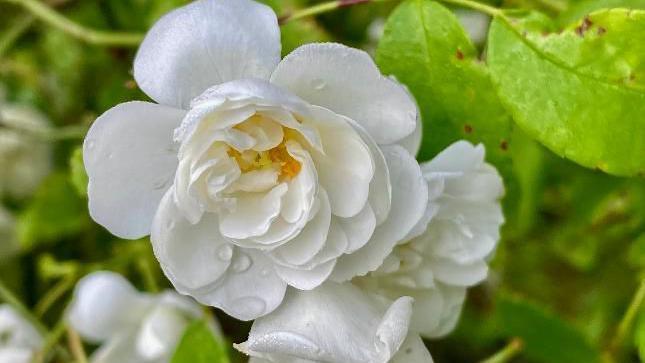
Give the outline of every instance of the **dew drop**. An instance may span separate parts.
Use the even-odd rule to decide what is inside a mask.
[[[221,247],[220,247],[217,253],[219,259],[224,260],[222,261],[227,261],[231,259],[233,254],[233,248],[229,245],[225,245]]]
[[[175,226],[175,221],[171,219],[170,219],[166,221],[166,229],[168,229],[169,230],[174,228]]]
[[[326,83],[324,80],[316,78],[311,81],[311,86],[314,90],[318,90],[318,91],[322,90],[326,87]]]
[[[86,142],[86,146],[87,150],[93,150],[95,146],[95,144],[96,144],[94,140],[92,139],[93,140],[89,140]]]
[[[240,254],[233,263],[232,267],[234,271],[238,272],[239,273],[243,272],[249,269],[252,263],[251,259],[245,254]]]
[[[269,275],[269,270],[267,269],[262,269],[261,271],[261,275],[266,277],[267,276]]]

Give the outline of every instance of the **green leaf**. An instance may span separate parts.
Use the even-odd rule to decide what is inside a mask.
[[[603,9],[620,8],[638,9],[645,10],[645,0],[584,0],[575,2],[564,12],[558,16],[558,24],[565,26],[578,20],[595,11]]]
[[[17,223],[17,230],[18,238],[22,248],[27,249],[32,247],[38,243],[53,242],[78,233],[88,224],[86,201],[80,198],[69,180],[68,175],[60,172],[49,176],[40,186],[30,203],[19,215]]]
[[[637,323],[634,332],[634,342],[637,349],[639,357],[640,357],[641,361],[645,361],[645,313],[643,310],[637,319]]]
[[[87,196],[87,188],[89,180],[85,170],[83,160],[82,147],[78,146],[73,152],[69,162],[70,166],[70,180],[73,185],[80,196],[85,197]]]
[[[565,321],[541,307],[517,297],[501,296],[497,302],[496,311],[499,327],[508,337],[519,337],[525,344],[523,355],[538,362],[561,363],[592,363],[600,361],[600,354],[584,338],[582,334]]]
[[[645,12],[615,9],[594,13],[559,33],[546,33],[518,28],[519,24],[512,25],[507,19],[499,18],[494,20],[490,30],[488,62],[500,96],[512,113],[515,120],[528,135],[542,143],[557,154],[568,158],[586,167],[596,168],[615,175],[645,174],[645,158],[636,156],[645,154]]]
[[[206,322],[200,320],[192,323],[185,331],[171,360],[171,363],[229,363],[230,361],[225,348],[221,343],[216,340],[212,332],[209,328]]]
[[[449,10],[435,2],[427,0],[408,0],[401,4],[392,14],[386,23],[383,36],[377,50],[377,62],[383,73],[393,75],[407,86],[416,99],[420,108],[424,127],[423,143],[419,156],[420,161],[429,159],[457,139],[466,139],[476,143],[483,143],[487,149],[487,158],[503,170],[509,161],[510,118],[492,89],[492,83],[486,68],[479,60],[477,51],[457,19]]]

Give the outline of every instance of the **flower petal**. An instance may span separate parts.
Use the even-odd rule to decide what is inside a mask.
[[[267,314],[277,308],[284,298],[287,284],[275,273],[272,261],[261,253],[250,249],[237,249],[230,268],[217,284],[210,287],[192,292],[191,295],[203,304],[217,307],[222,309],[229,315],[241,320],[252,320]]]
[[[176,149],[172,139],[173,129],[178,126],[184,114],[181,110],[144,102],[130,102],[118,105],[101,115],[93,124],[86,137],[83,148],[84,163],[89,179],[88,193],[90,214],[94,220],[119,237],[133,239],[140,238],[150,233],[150,227],[159,202],[172,182],[178,162]]]
[[[80,280],[75,289],[73,299],[67,314],[68,323],[85,339],[92,342],[102,342],[120,332],[134,327],[141,321],[141,317],[149,306],[150,301],[138,293],[130,283],[122,276],[113,272],[99,271],[86,276]]]
[[[339,284],[328,282],[311,291],[289,290],[284,302],[279,308],[272,313],[255,321],[253,325],[247,341],[237,346],[239,350],[253,356],[261,357],[277,362],[296,361],[296,358],[315,361],[336,362],[362,362],[387,363],[406,337],[412,306],[412,298],[404,297],[397,300],[388,307],[388,303],[365,293],[351,284]]]
[[[396,355],[392,359],[389,363],[433,363],[433,360],[428,350],[419,335],[414,334],[410,334],[404,341]]]
[[[186,327],[188,322],[182,313],[170,307],[160,305],[147,314],[141,326],[136,339],[136,343],[138,354],[147,361],[152,361],[166,358],[167,360],[173,352]]]
[[[428,201],[428,186],[421,173],[420,167],[416,161],[405,149],[397,145],[383,146],[382,148],[390,174],[392,189],[392,203],[388,218],[376,228],[371,238],[362,248],[355,252],[341,257],[331,277],[334,281],[342,282],[377,269],[399,241],[406,236],[411,229],[415,226],[425,213]]]
[[[316,288],[326,280],[332,272],[337,260],[331,260],[318,265],[310,269],[299,269],[277,264],[275,266],[276,273],[288,284],[300,290],[310,290]]]
[[[164,272],[177,290],[185,294],[194,289],[198,289],[213,283],[225,272],[231,263],[233,252],[233,246],[219,232],[218,222],[215,215],[209,213],[204,215],[199,223],[194,225],[188,222],[178,208],[173,197],[175,191],[171,188],[162,200],[153,224],[151,239],[155,255],[159,261]]]
[[[416,104],[404,87],[397,82],[382,75],[373,61],[366,52],[338,44],[330,43],[307,44],[297,49],[283,59],[271,76],[271,81],[287,88],[312,104],[325,107],[350,118],[362,125],[379,144],[390,144],[402,139],[413,132],[416,126],[417,111]]]
[[[199,0],[169,13],[160,19],[147,34],[140,47],[134,62],[134,73],[136,81],[144,92],[159,103],[183,108],[187,107],[192,99],[211,86],[238,79],[249,78],[267,78],[280,60],[280,34],[275,13],[267,6],[251,0]]]
[[[327,191],[330,201],[333,214],[342,217],[351,217],[359,213],[367,203],[370,192],[370,184],[375,172],[374,160],[369,148],[356,131],[352,128],[347,119],[328,110],[320,107],[312,106],[312,118],[308,120],[319,131],[324,153],[312,149],[310,152],[316,166],[320,184]]]

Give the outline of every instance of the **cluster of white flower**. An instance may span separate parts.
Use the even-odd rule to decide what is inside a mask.
[[[43,345],[43,338],[41,334],[35,327],[8,304],[0,305],[0,363],[30,363]]]
[[[90,358],[91,363],[163,363],[169,361],[185,329],[192,320],[203,319],[204,315],[199,305],[193,301],[172,291],[166,291],[160,294],[140,293],[122,276],[112,272],[100,271],[86,276],[77,284],[72,302],[67,312],[67,320],[70,326],[82,336],[86,341],[101,345]],[[214,333],[219,334],[219,329],[214,321],[209,321]]]
[[[414,158],[421,141],[421,125],[416,104],[405,88],[393,79],[383,76],[367,53],[338,44],[309,44],[280,59],[280,34],[276,16],[270,8],[250,0],[200,0],[165,15],[147,34],[134,61],[134,75],[140,87],[157,103],[131,102],[116,106],[96,119],[84,142],[84,160],[89,179],[90,213],[95,220],[122,238],[139,238],[150,234],[157,260],[177,291],[243,320],[254,320],[248,341],[235,346],[258,362],[428,362],[432,360],[419,335],[433,338],[449,332],[455,325],[468,287],[482,281],[487,275],[487,258],[495,248],[503,218],[499,203],[504,187],[495,169],[484,162],[484,149],[465,142],[455,143],[431,161],[420,166]]]

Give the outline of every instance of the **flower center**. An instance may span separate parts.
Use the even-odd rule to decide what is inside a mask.
[[[301,169],[301,164],[289,154],[286,144],[288,140],[293,138],[292,135],[293,131],[285,129],[284,134],[285,136],[280,144],[266,151],[247,150],[240,152],[230,147],[227,152],[229,156],[234,158],[243,173],[271,168],[275,169],[279,172],[278,179],[281,182],[290,180],[297,176]]]

